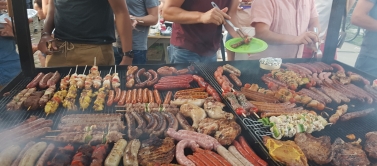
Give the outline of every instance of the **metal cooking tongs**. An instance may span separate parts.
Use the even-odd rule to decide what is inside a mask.
[[[246,35],[238,28],[234,26],[230,20],[226,19],[225,18],[226,23],[230,25],[237,33],[243,40],[246,38]],[[216,3],[212,2],[211,3],[214,8],[216,8],[220,9],[217,5]]]

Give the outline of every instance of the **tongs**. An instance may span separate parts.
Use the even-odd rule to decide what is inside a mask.
[[[311,59],[314,60],[315,57],[318,61],[320,59],[317,57],[322,57],[322,53],[323,54],[319,46],[319,42],[316,42],[315,44],[316,50],[313,51],[313,54]],[[318,32],[318,28],[316,27],[312,28],[314,29],[314,32],[318,35],[319,35]]]
[[[238,35],[239,35],[244,41],[247,36],[238,28],[234,26],[230,20],[226,19],[225,18],[226,23],[231,26]],[[216,8],[220,9],[215,2],[211,2],[212,6],[215,8]]]

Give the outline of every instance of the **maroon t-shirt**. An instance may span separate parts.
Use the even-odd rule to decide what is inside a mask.
[[[173,25],[171,39],[170,43],[175,46],[183,48],[198,54],[202,56],[211,56],[215,54],[219,48],[221,39],[222,25],[218,26],[214,24],[180,24],[174,23]],[[231,0],[213,0],[209,1],[205,0],[185,0],[181,7],[183,9],[188,11],[192,11],[207,12],[213,8],[211,4],[212,1],[216,3],[220,7],[218,8],[222,9],[226,7],[230,8],[229,7]]]

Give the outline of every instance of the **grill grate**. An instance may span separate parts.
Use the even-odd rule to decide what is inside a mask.
[[[376,112],[366,117],[359,118],[344,122],[339,121],[335,124],[328,126],[322,131],[312,133],[313,136],[317,137],[326,135],[331,137],[332,144],[336,138],[340,137],[347,142],[351,141],[345,136],[349,134],[353,134],[357,137],[355,138],[359,138],[363,141],[360,145],[364,145],[365,141],[365,133],[373,131],[377,131],[377,114]],[[264,74],[269,72],[259,68],[259,61],[233,61],[231,62],[219,62],[215,65],[201,64],[197,64],[198,68],[203,71],[204,75],[209,79],[211,84],[215,87],[218,92],[221,92],[221,87],[217,82],[214,77],[214,73],[218,66],[229,64],[237,68],[242,72],[241,77],[239,77],[243,84],[247,83],[251,83],[258,84],[260,87],[267,88],[266,84],[260,79]],[[240,116],[236,116],[241,119],[241,122],[247,129],[250,132],[256,137],[256,141],[261,144],[261,148],[267,151],[267,148],[263,144],[262,136],[267,135],[272,135],[268,127],[264,127],[258,122],[256,117],[252,116],[245,118]],[[351,101],[350,103],[346,103],[350,106],[347,112],[353,112],[358,111],[369,108],[377,108],[377,104],[371,104],[362,103],[358,101]],[[326,106],[334,109],[334,111],[326,111],[330,116],[335,113],[335,111],[338,105],[336,103],[332,103]],[[290,59],[289,62],[294,63],[300,63],[308,61],[304,59]],[[346,70],[357,73],[361,73],[353,68],[346,68]],[[369,158],[372,163],[376,163],[377,160]],[[227,105],[231,108],[229,102],[223,99]],[[240,87],[235,86],[234,89],[236,90],[240,90]],[[313,162],[309,161],[311,165],[318,165]],[[282,140],[288,140],[286,137]]]

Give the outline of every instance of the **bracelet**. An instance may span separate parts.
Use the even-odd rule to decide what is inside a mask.
[[[45,35],[51,35],[51,34],[47,32],[43,32],[41,35],[41,37]]]

